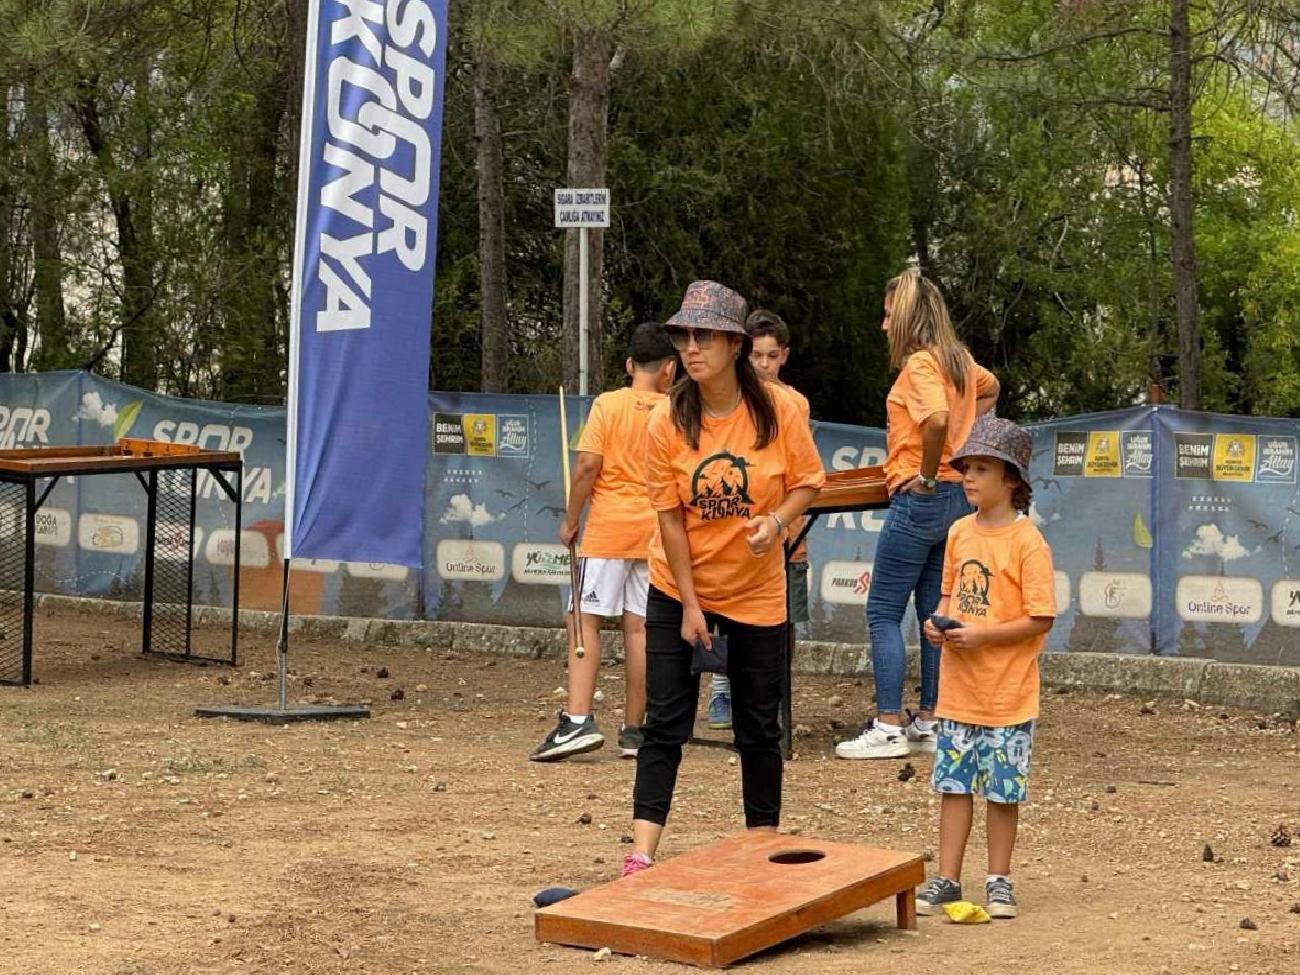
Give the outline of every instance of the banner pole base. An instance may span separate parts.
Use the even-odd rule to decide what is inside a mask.
[[[290,559],[285,559],[283,564],[282,615],[276,649],[279,674],[279,707],[237,706],[220,706],[195,709],[195,716],[203,718],[225,717],[233,720],[250,721],[272,724],[284,724],[307,721],[320,721],[369,718],[372,712],[364,706],[340,705],[306,705],[290,708],[287,703],[287,670],[289,631],[289,601]]]

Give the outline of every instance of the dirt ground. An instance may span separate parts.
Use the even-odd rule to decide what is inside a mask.
[[[613,877],[627,849],[632,766],[611,749],[548,767],[524,759],[553,722],[558,664],[296,640],[292,649],[293,697],[373,703],[372,721],[275,727],[193,718],[194,705],[273,702],[272,643],[259,635],[245,638],[246,663],[238,670],[145,660],[138,653],[137,623],[59,612],[37,621],[36,687],[0,689],[0,971],[19,973],[456,973],[616,971],[653,975],[682,967],[535,943],[530,896],[552,883],[586,888]],[[1021,919],[973,928],[925,917],[916,936],[892,928],[892,903],[882,904],[743,963],[753,972],[814,973],[870,970],[1033,973],[1300,972],[1299,846],[1272,845],[1277,825],[1300,826],[1296,730],[1283,721],[1161,702],[1147,715],[1140,700],[1047,694],[1017,859]],[[900,783],[901,762],[851,763],[830,759],[831,745],[860,718],[866,691],[858,681],[797,678],[798,758],[787,767],[784,828],[827,838],[924,852],[936,843],[936,808],[925,773]],[[693,849],[740,827],[738,772],[727,750],[689,748],[662,857]],[[616,730],[623,688],[618,667],[602,673],[604,729]],[[982,893],[983,839],[977,832],[964,878]]]

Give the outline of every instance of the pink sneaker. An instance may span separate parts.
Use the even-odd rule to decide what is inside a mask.
[[[653,861],[641,853],[633,853],[625,856],[622,870],[621,877],[627,877],[646,869],[653,865]]]

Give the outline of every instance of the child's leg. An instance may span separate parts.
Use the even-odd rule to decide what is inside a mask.
[[[987,807],[988,871],[990,875],[1010,877],[1012,856],[1017,833],[1019,804],[1014,803],[1005,803],[989,801]],[[941,850],[943,838],[941,832]]]
[[[954,882],[960,883],[966,846],[972,826],[973,816],[973,797],[968,794],[946,794],[941,797],[939,875]],[[992,841],[990,837],[990,859],[992,856]],[[992,821],[990,813],[990,835],[992,830]]]
[[[973,794],[977,789],[979,772],[975,747],[979,729],[973,726],[949,720],[940,720],[937,746],[932,779],[932,787],[941,794],[939,875],[956,883],[960,882],[965,850],[973,821]]]

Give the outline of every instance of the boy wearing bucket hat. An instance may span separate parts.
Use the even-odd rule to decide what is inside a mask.
[[[964,493],[977,512],[955,522],[949,533],[945,553],[940,603],[936,614],[925,622],[926,637],[943,648],[936,715],[940,723],[932,785],[941,794],[939,871],[917,895],[918,913],[936,914],[945,904],[962,900],[960,873],[973,818],[973,797],[977,792],[987,800],[988,873],[986,888],[988,913],[995,918],[1013,918],[1018,912],[1010,878],[1011,858],[1016,836],[1019,803],[1025,801],[1035,723],[1039,713],[1039,657],[1056,614],[1052,558],[1049,546],[1027,515],[1031,498],[1029,479],[1031,435],[1010,421],[986,415],[979,418],[950,463],[962,473]]]

